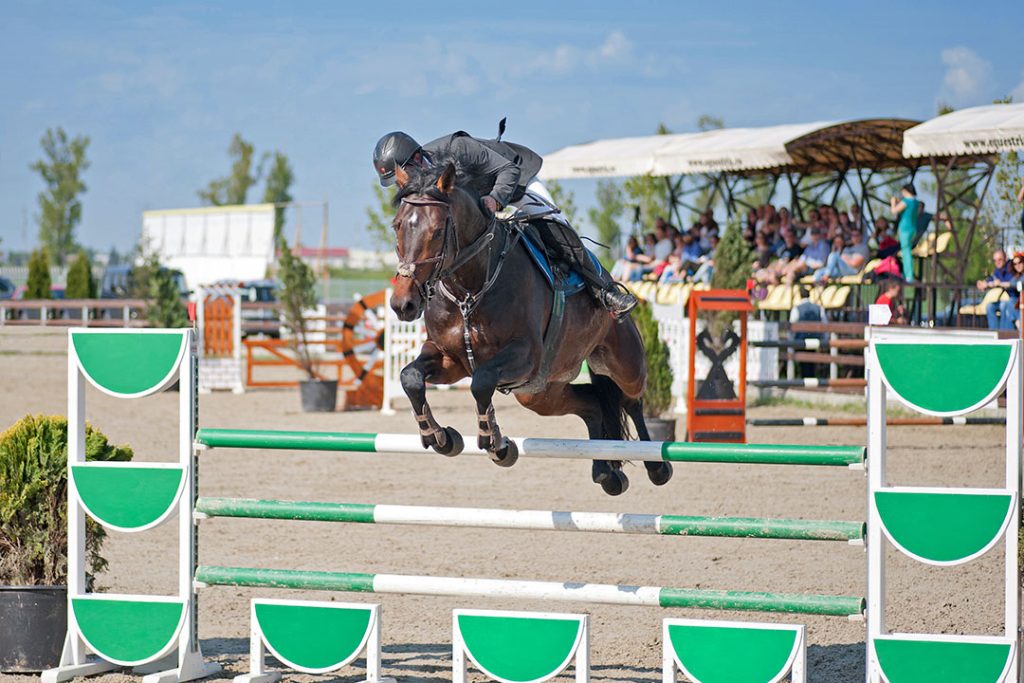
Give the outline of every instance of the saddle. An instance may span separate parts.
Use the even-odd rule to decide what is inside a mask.
[[[567,298],[582,291],[585,286],[583,278],[566,264],[552,257],[546,248],[540,233],[546,220],[570,226],[562,213],[539,197],[527,192],[523,198],[498,214],[497,219],[508,224],[509,228],[520,233],[522,243],[534,264],[552,289],[553,294],[551,311],[548,324],[543,335],[543,351],[538,371],[525,383],[515,386],[498,386],[503,393],[515,392],[532,393],[545,389],[556,353],[562,342],[565,304]],[[588,256],[597,264],[597,258],[588,249]]]

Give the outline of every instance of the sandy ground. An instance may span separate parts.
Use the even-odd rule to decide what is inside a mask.
[[[549,580],[856,595],[866,594],[865,549],[838,543],[375,526],[217,519],[201,524],[200,561],[205,564]],[[677,464],[673,482],[659,489],[647,482],[642,466],[628,466],[632,485],[625,495],[611,499],[589,480],[589,462],[525,460],[505,471],[480,458],[241,451],[215,451],[202,458],[201,494],[303,500],[592,511],[863,520],[866,514],[864,473],[833,468]],[[403,681],[450,681],[451,609],[458,607],[586,612],[592,615],[593,679],[634,683],[660,681],[660,619],[666,616],[767,620],[808,625],[810,681],[863,681],[865,626],[842,618],[731,613],[502,600],[289,592],[288,597],[382,603],[384,673]],[[895,630],[995,634],[1002,630],[1002,557],[996,550],[964,568],[926,569],[890,551],[888,624]],[[890,429],[890,478],[897,484],[1002,486],[1002,428],[976,426]],[[66,412],[66,332],[35,329],[0,330],[0,425],[9,425],[25,414]],[[238,396],[225,393],[200,398],[201,426],[411,433],[415,427],[408,413],[387,417],[372,413],[301,414],[297,392],[266,390]],[[88,418],[114,441],[132,445],[139,460],[174,460],[177,395],[162,395],[125,404],[89,389]],[[101,588],[115,592],[170,593],[175,590],[176,524],[134,536],[112,533],[104,549],[111,569],[99,579]],[[200,635],[205,653],[223,665],[225,678],[241,673],[247,665],[249,597],[286,595],[282,592],[216,587],[200,593]],[[577,418],[538,418],[502,396],[497,402],[498,419],[507,434],[586,438]],[[748,433],[750,442],[780,443],[865,444],[863,428],[755,428]],[[432,392],[436,417],[466,434],[474,434],[474,418],[467,392]],[[841,414],[824,405],[818,411],[776,407],[752,409],[753,417]],[[361,680],[358,669],[347,668],[341,680]],[[120,674],[101,677],[104,682],[130,679]],[[26,681],[28,677],[0,676],[2,681]]]

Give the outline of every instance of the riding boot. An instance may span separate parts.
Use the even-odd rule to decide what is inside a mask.
[[[556,222],[550,221],[538,227],[546,245],[554,251],[557,257],[567,262],[583,278],[592,297],[612,314],[616,321],[621,322],[638,303],[637,299],[622,285],[614,281],[606,270],[592,259],[575,230]]]

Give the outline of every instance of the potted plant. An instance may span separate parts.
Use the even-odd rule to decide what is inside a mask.
[[[643,301],[633,310],[632,317],[642,337],[647,368],[647,381],[643,399],[644,416],[652,441],[675,441],[676,419],[670,417],[673,398],[671,389],[673,380],[670,363],[669,349],[659,335],[658,324],[654,318],[650,305]]]
[[[317,359],[308,342],[305,316],[307,310],[316,306],[315,286],[316,280],[312,268],[290,250],[283,236],[278,236],[278,262],[281,285],[279,297],[284,325],[291,332],[290,344],[300,366],[308,378],[299,382],[302,409],[307,412],[333,412],[336,407],[338,381],[324,379],[319,375]]]
[[[67,419],[62,416],[26,416],[0,435],[0,672],[32,672],[58,665],[67,625]],[[133,454],[131,448],[112,446],[103,434],[86,426],[86,456],[89,461],[131,460]],[[89,571],[87,583],[108,565],[99,552],[106,534],[101,526],[87,518],[86,529],[86,548]]]

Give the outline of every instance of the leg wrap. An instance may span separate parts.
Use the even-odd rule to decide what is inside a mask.
[[[417,422],[422,443],[425,449],[433,446],[444,447],[447,442],[447,436],[443,430],[433,417],[429,405],[424,404],[422,415],[414,413],[414,416]]]
[[[488,409],[486,413],[478,415],[478,429],[479,441],[478,446],[483,450],[494,452],[498,450],[502,447],[502,437],[499,426],[496,421],[494,408],[492,404]]]

